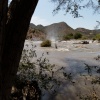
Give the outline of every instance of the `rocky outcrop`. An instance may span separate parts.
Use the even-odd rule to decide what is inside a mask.
[[[38,40],[42,40],[45,39],[46,35],[43,31],[35,28],[29,27],[29,29],[27,33],[26,39]]]

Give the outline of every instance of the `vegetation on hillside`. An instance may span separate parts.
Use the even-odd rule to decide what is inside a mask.
[[[82,34],[80,33],[75,33],[74,35],[74,39],[77,39],[82,38]]]
[[[71,34],[67,34],[63,36],[63,40],[67,40],[74,39],[82,39],[82,34],[80,33],[74,33],[76,34],[69,33]]]
[[[82,35],[81,39],[84,40],[89,39],[88,36]]]
[[[100,40],[100,34],[96,34],[95,36],[95,40],[96,38],[99,42]]]
[[[63,40],[68,40],[73,39],[73,34],[71,33],[69,34],[67,34],[63,36]]]
[[[99,34],[100,30],[99,29],[95,30],[91,30],[83,28],[79,28],[75,29],[72,28],[64,22],[59,22],[61,23],[54,23],[50,25],[43,27],[45,26],[40,25],[34,26],[34,24],[32,28],[31,26],[33,25],[30,26],[28,31],[26,39],[27,37],[27,39],[38,40],[45,40],[47,36],[48,37],[53,36],[59,40],[67,40],[74,39],[74,34],[78,33],[82,34],[82,37],[79,39],[84,39],[82,40],[87,39],[93,39],[96,34]]]

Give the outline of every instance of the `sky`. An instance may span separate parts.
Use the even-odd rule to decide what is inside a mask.
[[[53,3],[49,1],[51,0],[39,0],[39,1],[36,8],[31,20],[31,24],[32,23],[36,25],[39,25],[40,24],[44,26],[45,26],[55,23],[64,22],[74,29],[81,27],[83,28],[90,29],[94,29],[95,27],[98,23],[95,21],[100,21],[100,14],[95,13],[94,15],[93,10],[90,9],[92,8],[81,10],[80,13],[83,17],[77,18],[72,17],[72,15],[68,14],[65,15],[65,14],[64,10],[59,11],[56,15],[52,15],[54,14],[52,13],[54,8],[55,8],[56,5]],[[99,28],[100,30],[100,27]]]

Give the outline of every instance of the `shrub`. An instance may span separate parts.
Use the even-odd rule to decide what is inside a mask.
[[[64,35],[63,38],[64,40],[68,40],[73,39],[73,34],[71,32],[70,34]]]
[[[82,37],[82,34],[80,33],[75,33],[74,35],[74,39],[78,39]]]
[[[82,36],[82,38],[80,39],[85,40],[89,38],[86,36]]]
[[[37,85],[37,86],[35,85],[37,90],[38,94],[36,92],[35,97],[37,98],[37,94],[38,95],[43,97],[47,90],[51,95],[56,95],[59,88],[62,84],[62,79],[66,78],[67,73],[63,72],[62,74],[63,69],[64,71],[65,69],[64,67],[60,68],[58,68],[58,69],[54,71],[55,67],[58,67],[54,64],[50,64],[49,60],[43,56],[45,56],[45,53],[42,54],[40,58],[36,58],[38,59],[34,62],[30,61],[35,57],[37,57],[36,54],[37,56],[36,51],[35,53],[33,46],[32,49],[23,50],[21,59],[20,61],[18,70],[17,75],[17,83],[15,80],[15,82],[19,87],[19,83],[21,83],[23,88],[22,89],[23,91],[24,85],[22,83],[24,82],[25,83],[25,87],[28,86],[29,86],[29,93],[30,91],[30,87],[31,89],[30,85],[31,85],[30,83],[34,83],[34,81]],[[67,74],[69,75],[68,81],[70,80],[72,83],[72,79],[71,74]],[[60,77],[59,81],[57,77],[59,75],[63,75],[61,79]],[[32,84],[32,88],[33,86],[35,89],[34,84]],[[25,99],[28,100],[34,100],[32,99]],[[41,99],[33,99],[35,100],[39,100]],[[47,55],[49,54],[47,53],[46,53]],[[28,82],[29,84],[26,83]],[[13,100],[12,98],[11,100]]]
[[[100,100],[98,92],[96,89],[97,88],[96,85],[100,84],[100,76],[99,78],[100,72],[100,67],[98,66],[92,66],[85,63],[84,62],[85,71],[83,68],[82,72],[77,73],[77,76],[79,73],[79,77],[83,80],[80,81],[76,80],[78,79],[74,77],[75,73],[67,72],[66,72],[64,67],[59,68],[55,70],[54,70],[57,66],[54,64],[50,64],[49,60],[48,59],[43,56],[45,56],[43,52],[42,57],[39,58],[35,61],[37,62],[31,62],[31,59],[33,59],[34,55],[36,55],[34,51],[34,47],[33,49],[27,50],[24,49],[22,53],[21,61],[20,62],[18,71],[17,76],[18,74],[18,80],[20,79],[19,83],[18,81],[15,83],[19,84],[20,82],[23,83],[23,82],[27,83],[26,80],[28,81],[28,84],[25,84],[25,88],[28,87],[29,93],[33,90],[34,90],[33,87],[37,87],[36,90],[35,99],[33,98],[33,94],[31,97],[32,99],[25,99],[27,100],[40,100],[42,99],[38,98],[38,95],[42,97],[43,96],[46,94],[46,91],[52,95],[50,96],[53,96],[57,94],[57,90],[58,92],[64,85],[62,81],[63,79],[65,83],[66,81],[69,87],[70,86],[76,87],[76,85],[80,85],[88,87],[88,85],[92,85],[90,86],[92,87],[87,89],[91,92],[84,94],[84,89],[83,92],[80,88],[80,91],[76,93],[76,94],[79,99],[80,100]],[[98,74],[93,74],[93,73],[97,73]],[[23,87],[23,84],[20,85]],[[38,72],[37,70],[38,67]],[[89,83],[91,84],[86,84]],[[10,99],[13,100],[15,99]],[[35,86],[34,84],[35,82]],[[38,87],[37,85],[38,83]],[[100,88],[99,86],[98,88]]]
[[[68,34],[69,37],[73,38],[73,34],[71,33]]]
[[[94,38],[91,40],[95,41],[97,39]]]
[[[70,37],[68,35],[64,35],[63,38],[65,40],[70,40]]]
[[[50,40],[46,40],[41,43],[41,47],[51,47],[51,41]]]
[[[96,34],[95,39],[98,39],[96,40],[100,41],[100,34]]]

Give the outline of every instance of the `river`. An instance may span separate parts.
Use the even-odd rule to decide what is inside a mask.
[[[71,85],[63,84],[63,87],[61,87],[57,94],[52,96],[53,97],[48,97],[51,96],[47,93],[50,96],[45,96],[41,99],[46,100],[78,100],[80,99],[76,96],[76,92],[77,93],[82,90],[85,93],[90,93],[88,92],[92,90],[92,85],[86,85],[85,86],[84,81],[81,81],[82,77],[80,79],[80,76],[76,74],[79,73],[84,73],[85,64],[88,64],[90,66],[99,66],[100,68],[100,60],[96,60],[95,58],[99,55],[100,55],[100,43],[99,43],[96,41],[92,42],[92,40],[86,40],[90,43],[88,44],[80,44],[79,42],[83,41],[82,40],[78,40],[62,41],[52,41],[52,46],[50,47],[40,47],[40,43],[43,41],[33,41],[27,40],[26,39],[24,48],[26,49],[31,48],[31,43],[32,44],[35,45],[34,51],[35,50],[36,50],[37,58],[41,57],[44,52],[45,57],[49,59],[51,63],[56,65],[56,69],[58,69],[62,67],[64,67],[66,72],[70,72],[73,73],[74,77],[75,77],[79,80],[76,82],[78,82],[76,86]],[[98,87],[98,84],[95,88],[100,92],[100,90],[96,87]],[[57,48],[55,48],[55,43],[57,46]],[[29,47],[25,46],[27,45],[30,45]],[[34,62],[37,59],[33,59]],[[89,84],[91,83],[86,82]]]

